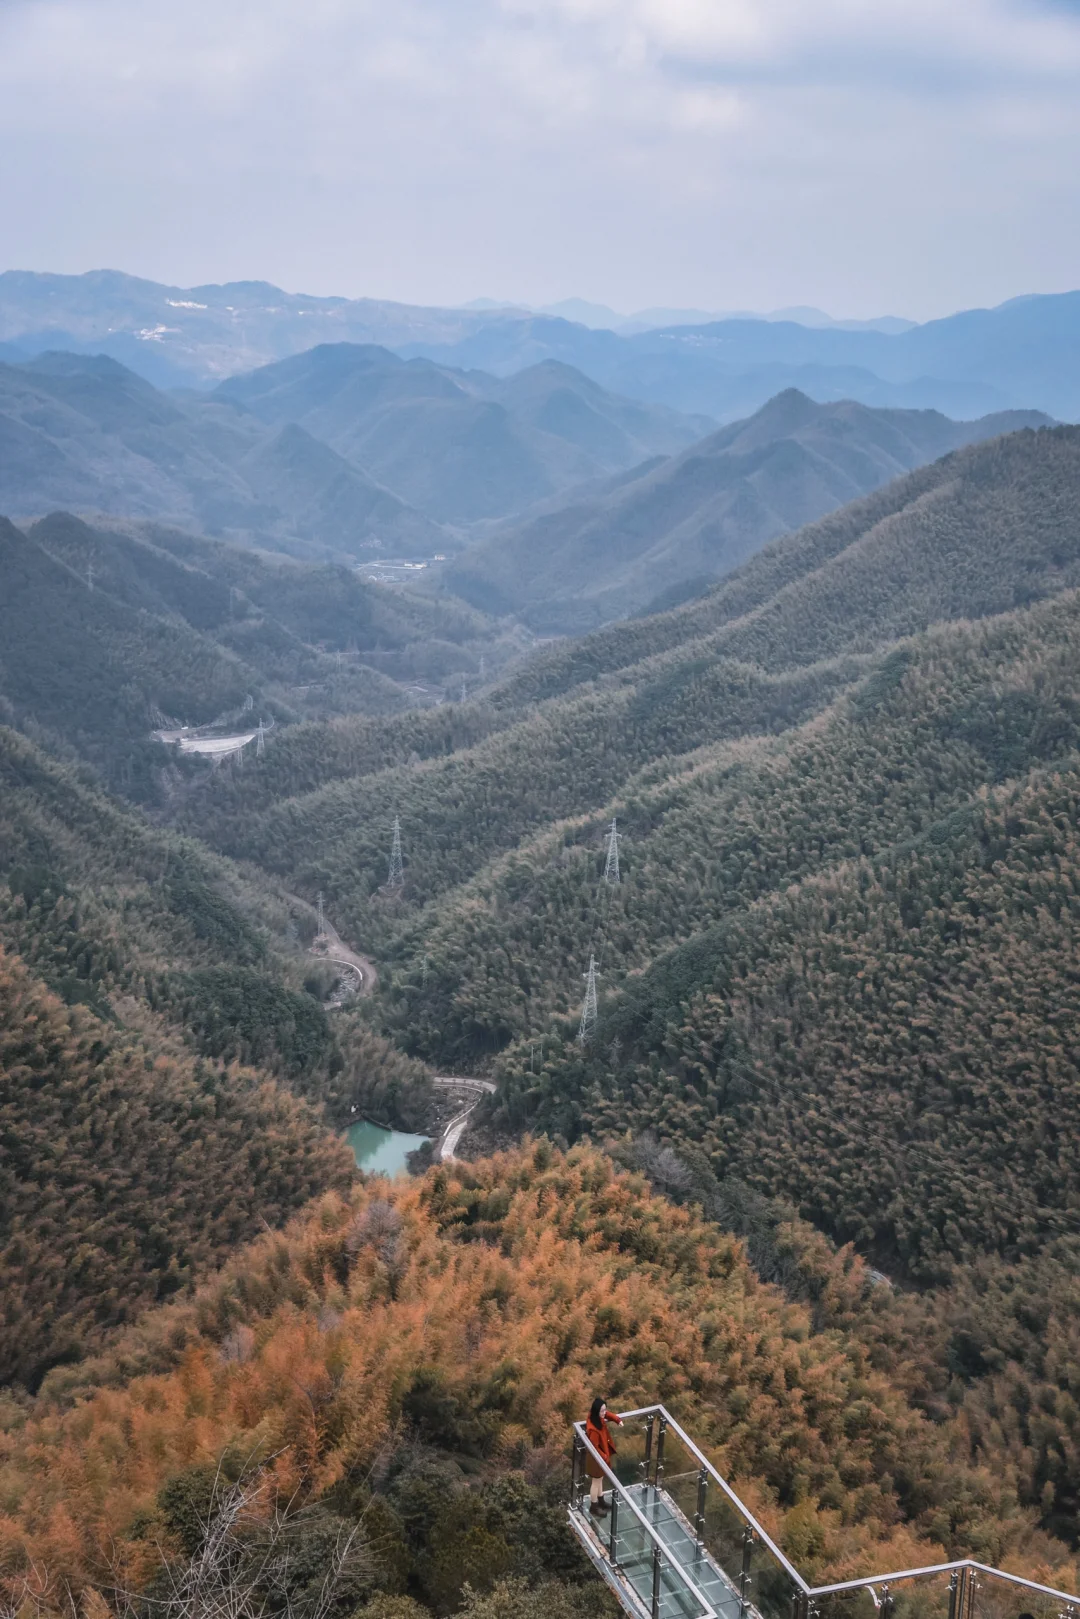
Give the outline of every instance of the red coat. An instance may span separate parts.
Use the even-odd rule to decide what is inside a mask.
[[[595,1426],[591,1420],[587,1420],[585,1430],[587,1439],[609,1465],[616,1451],[615,1443],[608,1429],[608,1424],[612,1422],[620,1426],[623,1418],[609,1410],[599,1427]],[[602,1469],[591,1452],[586,1451],[586,1472],[589,1477],[604,1477]]]

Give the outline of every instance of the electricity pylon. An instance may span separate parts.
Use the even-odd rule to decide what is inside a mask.
[[[465,675],[462,675],[461,686],[460,701],[464,704],[467,700],[467,692]]]
[[[617,822],[613,817],[610,827],[604,876],[604,881],[610,885],[617,885],[621,882],[619,862]]]
[[[578,1041],[583,1047],[588,1045],[594,1036],[598,1015],[596,980],[597,974],[595,956],[590,954],[589,967],[586,976],[586,993],[579,1026]]]
[[[323,899],[322,891],[319,891],[317,898],[317,938],[322,939],[325,934]]]
[[[388,881],[387,886],[391,888],[399,888],[403,886],[404,880],[400,825],[400,818],[395,814],[393,825],[392,847],[390,855]]]
[[[265,732],[263,723],[260,717],[257,730],[256,741],[256,754],[257,758],[263,757],[265,749]]]

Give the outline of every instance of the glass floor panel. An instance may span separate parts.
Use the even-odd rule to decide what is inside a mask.
[[[687,1584],[684,1575],[698,1588],[705,1600],[721,1619],[739,1619],[740,1601],[737,1591],[710,1556],[700,1547],[670,1498],[649,1485],[640,1484],[627,1487],[626,1493],[656,1531],[667,1553],[661,1570],[659,1619],[696,1619],[703,1609],[700,1601]],[[651,1611],[653,1580],[653,1542],[635,1516],[622,1505],[617,1518],[614,1561],[646,1613]],[[593,1517],[585,1503],[581,1516],[588,1522],[592,1536],[611,1557],[611,1516]],[[610,1492],[604,1498],[610,1509]]]

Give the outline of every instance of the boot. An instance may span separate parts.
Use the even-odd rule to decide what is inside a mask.
[[[602,1497],[590,1503],[590,1514],[597,1516],[603,1516],[608,1515],[609,1508]]]

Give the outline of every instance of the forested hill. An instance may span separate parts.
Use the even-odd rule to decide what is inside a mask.
[[[460,525],[517,514],[538,501],[557,496],[584,481],[628,470],[656,456],[678,453],[716,425],[708,416],[690,416],[609,393],[571,366],[550,361],[502,376],[446,368],[418,358],[405,362],[385,348],[364,344],[324,344],[220,384],[213,397],[217,404],[278,429],[294,423],[438,522]]]
[[[851,1240],[903,1286],[924,1288],[955,1338],[934,1350],[936,1367],[984,1436],[1007,1406],[1015,1453],[1027,1456],[1023,1500],[1050,1522],[1080,1499],[1080,1431],[1069,1392],[1078,1376],[1075,1219],[1080,1187],[1068,1145],[1077,1133],[1080,713],[1080,429],[1022,432],[967,449],[769,547],[702,602],[550,649],[480,703],[455,713],[295,729],[244,782],[222,782],[189,806],[190,824],[309,893],[322,888],[384,969],[375,1013],[401,1046],[436,1063],[490,1072],[500,1083],[488,1126],[608,1139],[653,1134],[722,1177],[732,1209],[783,1195],[836,1240]],[[599,1020],[584,1049],[577,1039],[590,954],[599,966]],[[400,894],[385,891],[390,826],[399,815],[407,868]],[[611,819],[620,832],[621,882],[602,880]]]
[[[452,719],[441,715],[296,728],[268,751],[263,769],[240,780],[218,780],[187,807],[188,824],[231,853],[242,850],[309,888],[331,884],[352,930],[378,947],[399,933],[403,915],[380,902],[390,823],[400,813],[410,863],[407,893],[414,906],[433,902],[551,822],[596,814],[644,770],[659,782],[675,769],[676,757],[723,740],[780,732],[801,723],[869,669],[892,639],[953,616],[990,615],[1080,582],[1080,429],[1021,433],[959,454],[799,534],[775,543],[704,602],[541,653],[482,705],[468,705]],[[535,696],[566,690],[536,707]]]
[[[333,977],[302,951],[314,921],[263,882],[253,886],[225,863],[104,797],[85,776],[45,756],[26,739],[0,726],[0,1065],[5,1087],[0,1109],[0,1379],[34,1384],[51,1365],[80,1358],[111,1330],[221,1263],[236,1243],[279,1221],[328,1185],[345,1186],[351,1177],[351,1156],[326,1128],[351,1117],[353,1105],[420,1125],[428,1095],[425,1074],[343,1012],[332,1023],[323,1003]]]
[[[821,405],[792,388],[773,399],[748,420],[727,426],[679,455],[605,490],[477,542],[447,566],[449,587],[488,611],[517,611],[537,630],[577,633],[664,599],[670,603],[696,595],[777,537],[810,522],[955,449],[1028,426],[1050,425],[1038,412],[1008,412],[971,422],[955,422],[933,411],[875,410],[849,400]]]
[[[325,1590],[332,1553],[350,1531],[359,1550],[329,1612],[418,1618],[460,1612],[474,1619],[609,1619],[616,1612],[566,1527],[567,1429],[601,1386],[624,1411],[662,1397],[721,1465],[807,1577],[826,1579],[974,1554],[1070,1588],[1069,1554],[1015,1501],[1025,1464],[999,1428],[972,1456],[966,1414],[922,1409],[924,1350],[941,1337],[937,1322],[878,1286],[853,1254],[836,1255],[795,1222],[782,1220],[772,1237],[795,1282],[786,1293],[757,1279],[742,1245],[698,1208],[676,1206],[595,1148],[556,1153],[543,1141],[474,1165],[444,1165],[419,1181],[377,1182],[320,1200],[283,1235],[262,1237],[192,1298],[155,1312],[91,1367],[53,1372],[38,1398],[0,1433],[7,1498],[0,1583],[42,1570],[86,1608],[122,1567],[143,1583],[184,1578],[203,1549],[216,1478],[230,1484],[239,1472],[287,1519],[289,1556],[271,1567],[275,1595]],[[641,1456],[641,1427],[628,1423],[619,1433],[620,1461],[630,1469]]]
[[[1001,612],[1078,582],[1080,428],[1062,427],[1013,434],[952,454],[797,532],[773,542],[700,600],[665,613],[617,624],[537,654],[495,697],[505,706],[557,695],[663,652],[709,639],[709,646],[785,666],[880,642],[947,618]]]
[[[615,396],[567,365],[545,364],[506,379],[401,359],[374,345],[330,344],[231,380],[212,394],[166,394],[107,356],[49,352],[17,365],[0,363],[0,509],[25,520],[57,508],[173,522],[315,560],[369,560],[373,555],[430,556],[458,549],[463,542],[452,526],[514,515],[583,481],[630,468],[655,455],[678,452],[715,426],[713,420]]]
[[[438,525],[296,425],[272,432],[242,412],[170,398],[107,357],[47,352],[22,366],[0,365],[0,509],[27,519],[57,508],[170,521],[213,532],[227,532],[256,544],[273,544],[317,560],[363,556],[375,549],[439,551],[449,539]]]
[[[69,515],[57,512],[25,532],[0,518],[0,692],[10,718],[62,740],[97,767],[111,786],[145,802],[161,797],[163,770],[175,774],[179,762],[151,738],[152,730],[168,722],[242,729],[261,717],[268,723],[352,711],[384,713],[405,709],[417,697],[402,688],[418,678],[432,684],[430,701],[450,677],[475,673],[482,650],[496,663],[501,650],[489,626],[472,609],[366,583],[350,569],[267,560],[253,552],[156,526],[92,527]]]

